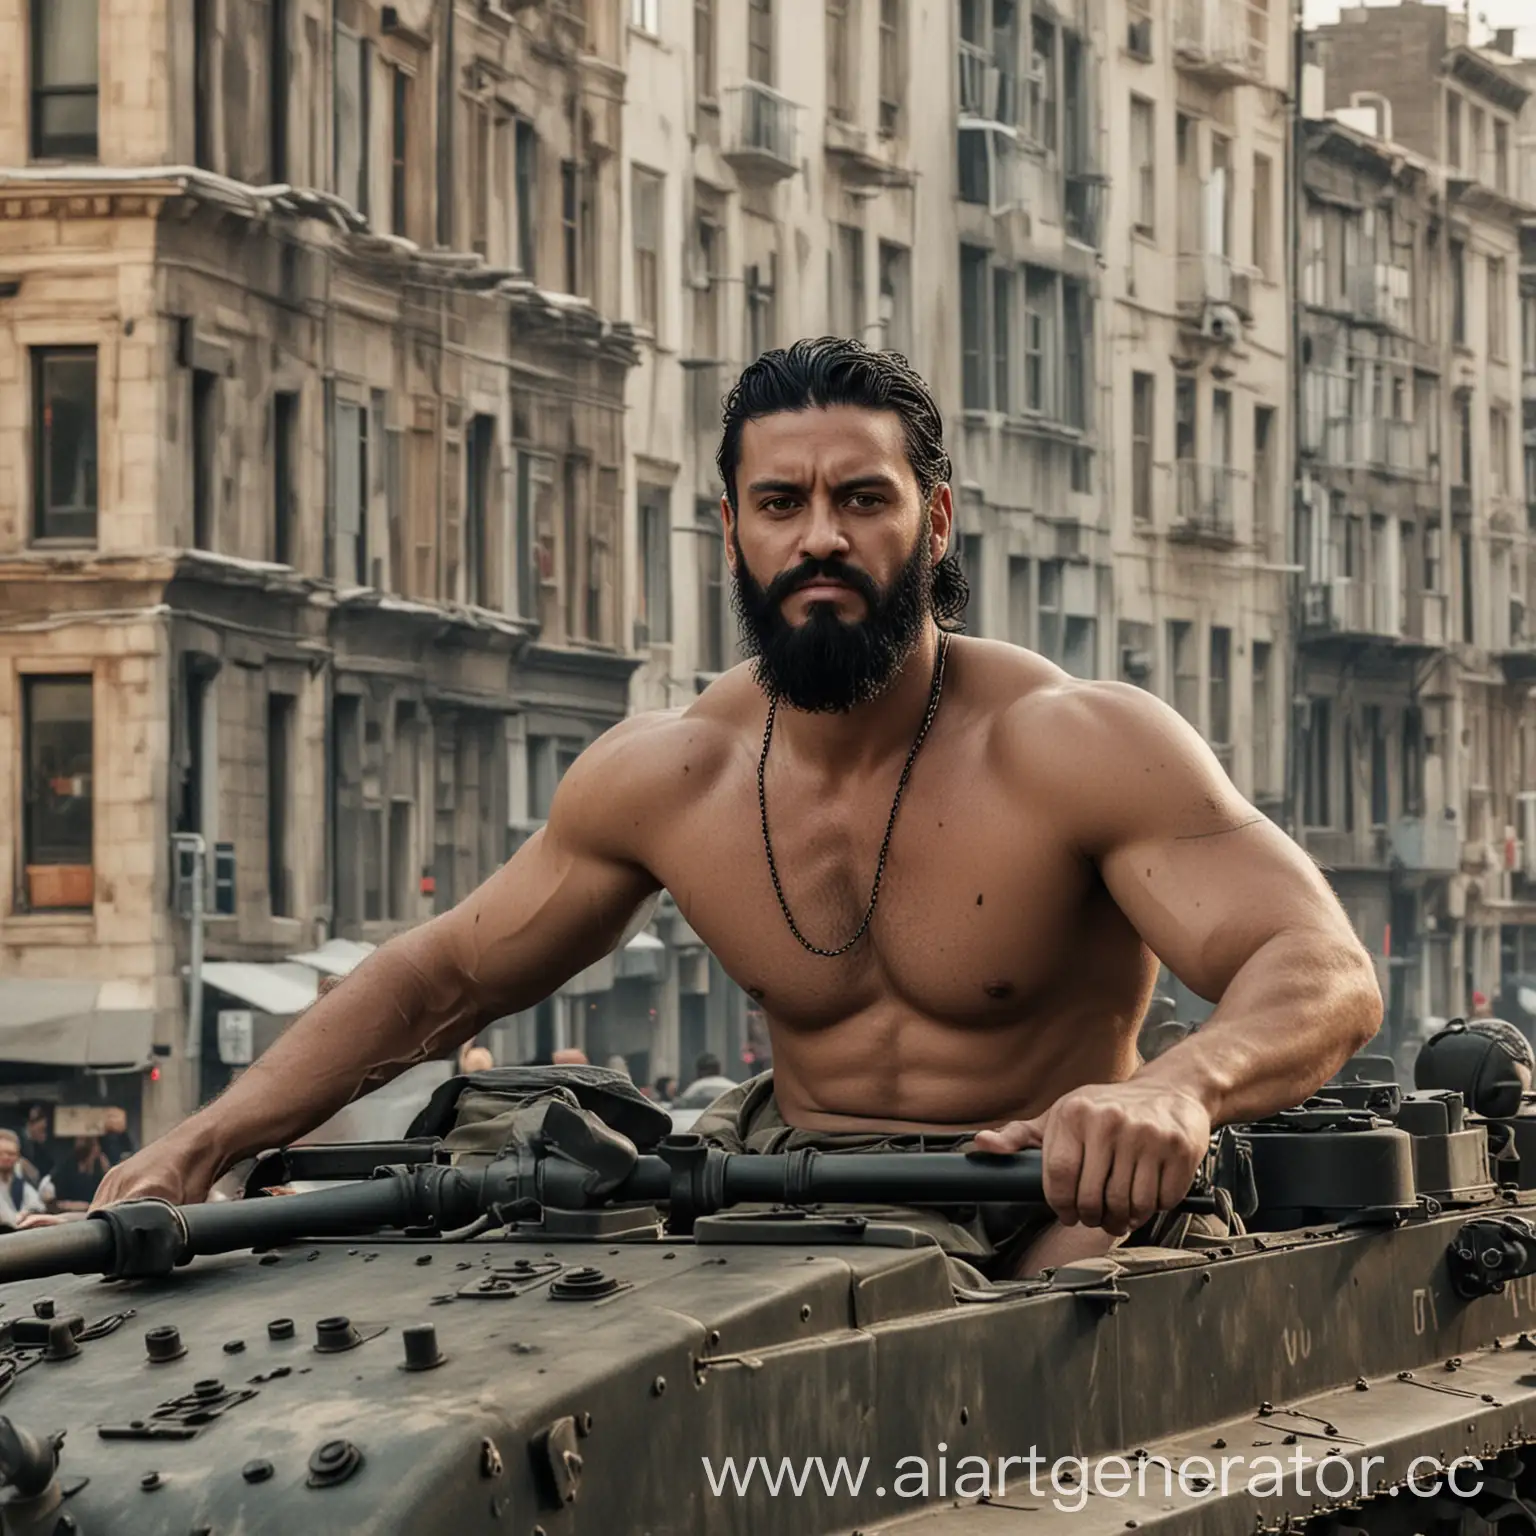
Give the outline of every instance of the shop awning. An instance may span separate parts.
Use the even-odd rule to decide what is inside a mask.
[[[148,1064],[152,1058],[154,1010],[132,1005],[136,989],[116,983],[83,980],[6,978],[0,981],[0,1060],[36,1065],[86,1067],[134,1067]]]
[[[308,965],[289,962],[267,963],[216,961],[203,963],[202,978],[205,984],[261,1012],[277,1015],[291,1015],[300,1012],[314,1002],[318,994],[319,974]]]
[[[333,938],[312,952],[288,956],[288,960],[330,976],[345,977],[377,946],[370,943]]]

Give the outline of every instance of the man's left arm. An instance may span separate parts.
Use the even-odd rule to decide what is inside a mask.
[[[1378,1032],[1384,1011],[1372,963],[1322,874],[1296,843],[1239,795],[1209,747],[1180,716],[1149,694],[1123,684],[1066,687],[1047,705],[1056,719],[1031,723],[1035,760],[1051,782],[1041,787],[1067,808],[1064,819],[1111,896],[1154,954],[1192,991],[1218,1004],[1201,1029],[1117,1084],[1093,1085],[1066,1095],[1040,1117],[977,1136],[978,1147],[996,1150],[1042,1145],[1047,1199],[1063,1220],[1127,1233],[1185,1196],[1215,1127],[1260,1118],[1303,1101]]]

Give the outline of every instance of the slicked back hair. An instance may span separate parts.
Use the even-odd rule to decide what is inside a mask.
[[[906,452],[926,508],[936,488],[952,478],[952,465],[943,443],[943,416],[928,385],[899,353],[872,349],[855,339],[827,336],[797,340],[787,349],[773,349],[761,355],[745,369],[725,400],[722,435],[716,462],[732,511],[738,510],[736,476],[746,422],[784,412],[839,406],[894,412],[901,420]],[[970,593],[951,532],[950,548],[932,570],[932,607],[941,628],[958,628]]]

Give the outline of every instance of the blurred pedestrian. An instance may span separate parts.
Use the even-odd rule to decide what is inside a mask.
[[[495,1068],[495,1057],[487,1047],[476,1045],[469,1045],[462,1050],[459,1057],[459,1070],[461,1074],[469,1074]]]
[[[46,1205],[36,1185],[21,1170],[21,1138],[10,1129],[0,1129],[0,1228],[15,1228],[26,1215],[44,1213]]]
[[[39,1103],[29,1107],[25,1130],[21,1143],[21,1158],[29,1179],[38,1186],[52,1170],[56,1161],[56,1154],[50,1133],[49,1112],[46,1106]]]
[[[39,1190],[51,1209],[62,1212],[87,1210],[109,1168],[98,1138],[93,1136],[77,1136],[73,1142],[72,1154],[61,1159]]]
[[[100,1138],[101,1149],[110,1167],[124,1161],[138,1149],[128,1131],[126,1109],[114,1106],[106,1110],[104,1134]]]
[[[552,1065],[584,1065],[589,1064],[589,1059],[583,1049],[579,1047],[567,1047],[556,1049],[552,1054]]]

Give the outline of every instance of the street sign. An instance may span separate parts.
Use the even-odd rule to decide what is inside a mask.
[[[227,1066],[244,1066],[250,1064],[253,1058],[254,1033],[252,1012],[248,1010],[220,1010],[217,1015],[218,1049],[220,1061]]]

